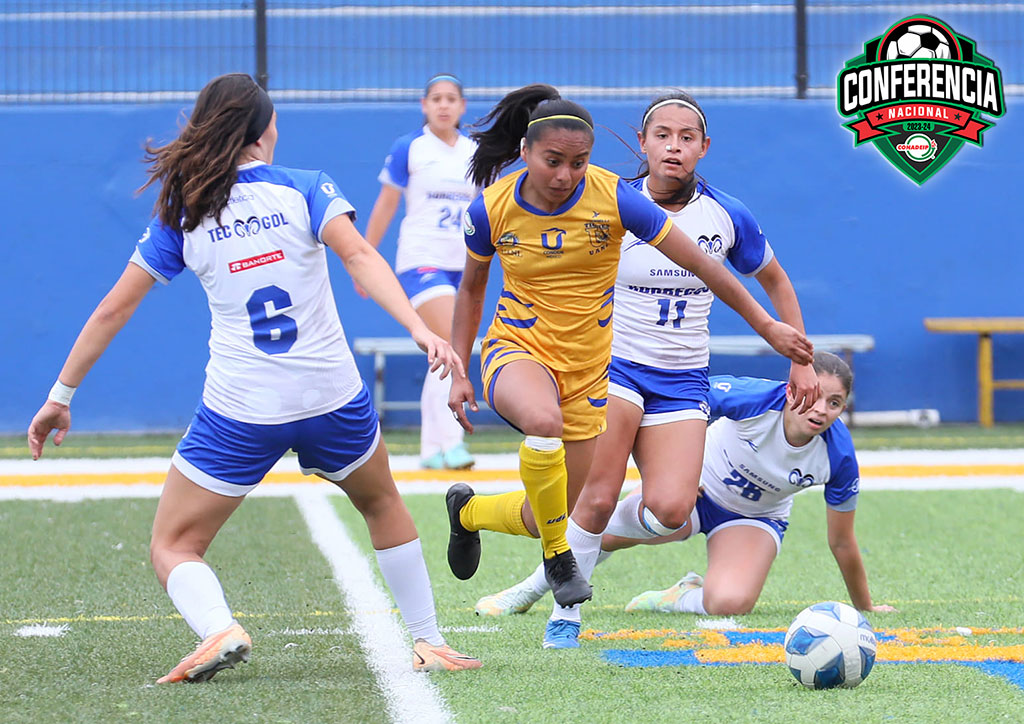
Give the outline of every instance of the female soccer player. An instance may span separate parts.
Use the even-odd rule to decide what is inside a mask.
[[[428,79],[421,103],[426,122],[421,128],[398,139],[392,147],[378,178],[382,186],[366,227],[366,240],[377,248],[395,214],[401,197],[405,198],[405,215],[400,228],[395,270],[408,298],[430,330],[449,341],[455,293],[461,279],[465,256],[461,225],[465,210],[479,189],[467,178],[468,164],[477,144],[461,133],[458,126],[466,108],[461,81],[449,74],[438,74]],[[426,373],[421,394],[421,466],[428,469],[468,469],[475,462],[463,443],[464,431],[447,408],[450,380]],[[365,295],[357,283],[357,291]]]
[[[786,383],[760,379],[719,376],[711,377],[711,415],[720,418],[708,427],[699,494],[688,526],[668,536],[638,539],[628,527],[611,523],[601,542],[602,560],[615,551],[642,543],[652,545],[691,538],[698,532],[707,536],[708,569],[704,578],[692,572],[668,589],[643,593],[630,600],[626,611],[690,612],[699,614],[736,615],[750,613],[758,599],[771,566],[780,551],[794,495],[813,486],[823,485],[827,509],[828,543],[842,573],[852,604],[863,611],[895,611],[891,606],[873,604],[853,525],[859,484],[858,464],[849,432],[839,417],[845,408],[853,384],[850,366],[834,354],[816,351],[813,364],[823,393],[808,411],[795,410]],[[546,581],[536,573],[505,592],[478,602],[478,615],[505,615],[524,612],[547,591]],[[620,510],[633,515],[641,496],[636,493],[617,504],[616,519]]]
[[[491,184],[506,165],[521,157],[527,168],[492,183],[470,206],[464,226],[468,253],[465,272],[456,299],[453,333],[454,350],[468,354],[479,323],[491,257],[497,252],[504,270],[504,288],[481,352],[484,396],[494,410],[527,437],[520,448],[520,472],[526,492],[477,497],[465,483],[451,487],[447,497],[451,533],[447,558],[457,578],[471,578],[479,563],[481,528],[526,536],[536,530],[543,543],[545,572],[559,606],[572,606],[590,598],[591,588],[580,572],[566,537],[567,515],[588,473],[597,437],[604,429],[611,344],[612,299],[622,240],[627,230],[701,279],[779,351],[799,363],[811,362],[811,345],[800,331],[769,316],[732,275],[674,226],[662,210],[620,178],[588,163],[594,139],[591,115],[578,104],[562,99],[552,86],[532,85],[510,93],[482,121],[489,129],[473,135],[480,144],[471,164],[472,179],[479,185]],[[471,431],[463,406],[476,410],[473,387],[464,375],[455,375],[449,404],[462,424]]]
[[[714,295],[702,279],[676,265],[632,235],[626,235],[616,283],[607,431],[598,441],[593,465],[570,517],[568,540],[588,577],[600,546],[600,536],[616,507],[631,452],[643,473],[642,494],[617,523],[637,538],[664,536],[685,527],[697,495],[708,414],[708,318]],[[697,102],[685,92],[675,92],[656,99],[645,109],[637,137],[645,161],[633,186],[664,209],[673,222],[699,244],[704,253],[720,264],[727,259],[736,271],[756,278],[763,286],[782,320],[803,331],[802,317],[794,289],[753,216],[741,202],[697,178],[696,167],[710,147],[705,114]],[[545,645],[554,649],[578,646],[579,607],[564,608],[554,606]],[[804,411],[814,403],[818,382],[811,366],[792,364],[790,377],[794,398]],[[503,593],[481,600],[482,607],[503,605]]]
[[[215,572],[202,560],[210,542],[245,497],[289,448],[296,450],[302,471],[328,479],[343,489],[365,518],[381,570],[414,640],[414,669],[430,670],[478,668],[481,662],[448,648],[438,630],[430,584],[415,526],[393,482],[376,414],[346,342],[329,282],[325,247],[337,253],[354,279],[406,329],[428,356],[432,369],[462,369],[448,343],[430,331],[411,307],[389,266],[352,225],[354,210],[325,173],[271,166],[277,139],[276,115],[268,95],[246,74],[231,74],[212,79],[200,93],[188,123],[177,139],[159,148],[147,148],[151,176],[143,188],[161,182],[155,214],[121,277],[87,321],[46,401],[31,422],[27,437],[34,460],[40,458],[48,433],[57,428],[56,445],[69,431],[71,395],[153,285],[168,282],[187,266],[199,277],[209,300],[212,317],[209,364],[201,403],[173,458],[155,515],[150,555],[158,578],[183,618],[203,641],[159,682],[206,681],[221,669],[249,659],[251,638],[233,618]]]

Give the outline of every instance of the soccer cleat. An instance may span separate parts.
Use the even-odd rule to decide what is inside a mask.
[[[450,534],[447,552],[447,560],[454,575],[461,580],[467,580],[474,575],[479,565],[481,551],[480,532],[466,530],[460,520],[460,512],[474,494],[473,488],[464,483],[458,483],[450,487],[446,495],[446,504],[448,511],[450,527]]]
[[[210,679],[220,670],[226,668],[234,668],[235,664],[248,661],[252,646],[250,637],[237,622],[225,630],[211,635],[202,641],[194,652],[184,657],[176,667],[166,675],[158,679],[157,683],[196,682],[204,682]]]
[[[413,653],[413,670],[418,671],[451,671],[475,669],[482,667],[482,662],[477,659],[467,655],[459,653],[446,644],[438,646],[431,645],[422,638],[414,642]]]
[[[678,602],[686,592],[702,587],[704,579],[698,574],[691,571],[676,584],[666,590],[647,591],[636,596],[625,606],[625,611],[629,612],[636,611],[646,611],[672,613],[679,611],[676,607]]]
[[[579,648],[580,644],[578,640],[580,629],[580,622],[559,619],[547,621],[542,648],[547,649],[560,649]]]
[[[556,602],[563,607],[570,607],[592,598],[592,588],[586,579],[582,576],[571,550],[544,559],[544,569],[546,579],[551,589]]]
[[[467,470],[472,468],[475,462],[474,458],[469,452],[464,443],[459,444],[448,450],[443,453],[443,461],[446,468],[454,470]]]
[[[445,468],[445,460],[443,455],[440,451],[420,460],[420,464],[421,468],[427,470],[440,470]]]
[[[525,613],[542,597],[544,593],[536,593],[528,581],[523,581],[498,593],[481,598],[476,604],[475,611],[476,615],[495,617]]]

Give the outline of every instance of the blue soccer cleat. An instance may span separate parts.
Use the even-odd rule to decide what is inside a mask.
[[[560,649],[579,648],[580,644],[578,640],[581,623],[562,619],[548,620],[542,646],[546,649]]]

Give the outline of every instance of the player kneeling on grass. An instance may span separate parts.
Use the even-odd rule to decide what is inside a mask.
[[[614,551],[640,544],[653,545],[688,539],[700,531],[707,537],[708,570],[704,578],[692,572],[667,590],[647,591],[631,599],[626,611],[690,612],[699,614],[736,615],[749,613],[757,602],[772,563],[780,551],[794,494],[816,485],[824,485],[829,545],[841,571],[853,604],[863,611],[894,611],[890,605],[873,605],[854,529],[854,517],[860,476],[851,437],[840,418],[852,387],[852,371],[842,359],[828,352],[817,352],[813,362],[823,392],[811,409],[800,414],[787,404],[786,382],[715,375],[710,380],[711,415],[719,418],[708,428],[698,498],[689,526],[670,536],[640,540],[620,535],[630,527],[621,523],[637,515],[639,492],[620,501],[602,538],[601,561]],[[476,607],[477,614],[495,616],[526,612],[547,591],[543,578],[535,574],[509,589],[481,599]]]
[[[155,515],[150,555],[158,578],[182,616],[203,642],[157,683],[208,680],[218,671],[249,659],[252,640],[233,617],[216,574],[202,559],[211,541],[244,498],[289,448],[296,450],[303,473],[319,475],[341,487],[364,517],[382,574],[414,639],[413,666],[419,670],[477,669],[481,662],[448,648],[438,629],[430,582],[415,527],[392,478],[376,412],[347,346],[329,281],[326,248],[336,252],[355,281],[406,329],[427,355],[432,371],[464,370],[449,344],[429,330],[411,306],[389,266],[353,227],[354,210],[325,173],[272,166],[277,135],[275,111],[267,94],[246,74],[230,74],[214,79],[200,92],[190,120],[174,142],[149,151],[150,183],[162,183],[155,214],[121,277],[88,320],[71,351],[49,397],[30,425],[27,442],[36,460],[50,431],[59,445],[71,425],[69,406],[72,394],[156,281],[167,283],[187,266],[200,278],[212,313],[211,354],[201,403],[173,458]]]

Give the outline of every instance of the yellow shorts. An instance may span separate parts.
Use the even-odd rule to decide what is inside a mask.
[[[481,365],[484,399],[494,409],[492,397],[494,386],[501,369],[510,362],[526,359],[541,365],[551,377],[559,394],[559,404],[563,420],[563,430],[562,439],[566,441],[586,440],[595,437],[605,431],[608,387],[609,381],[608,363],[577,371],[560,371],[552,370],[542,363],[531,353],[515,342],[509,340],[488,338],[483,342],[481,350]]]

